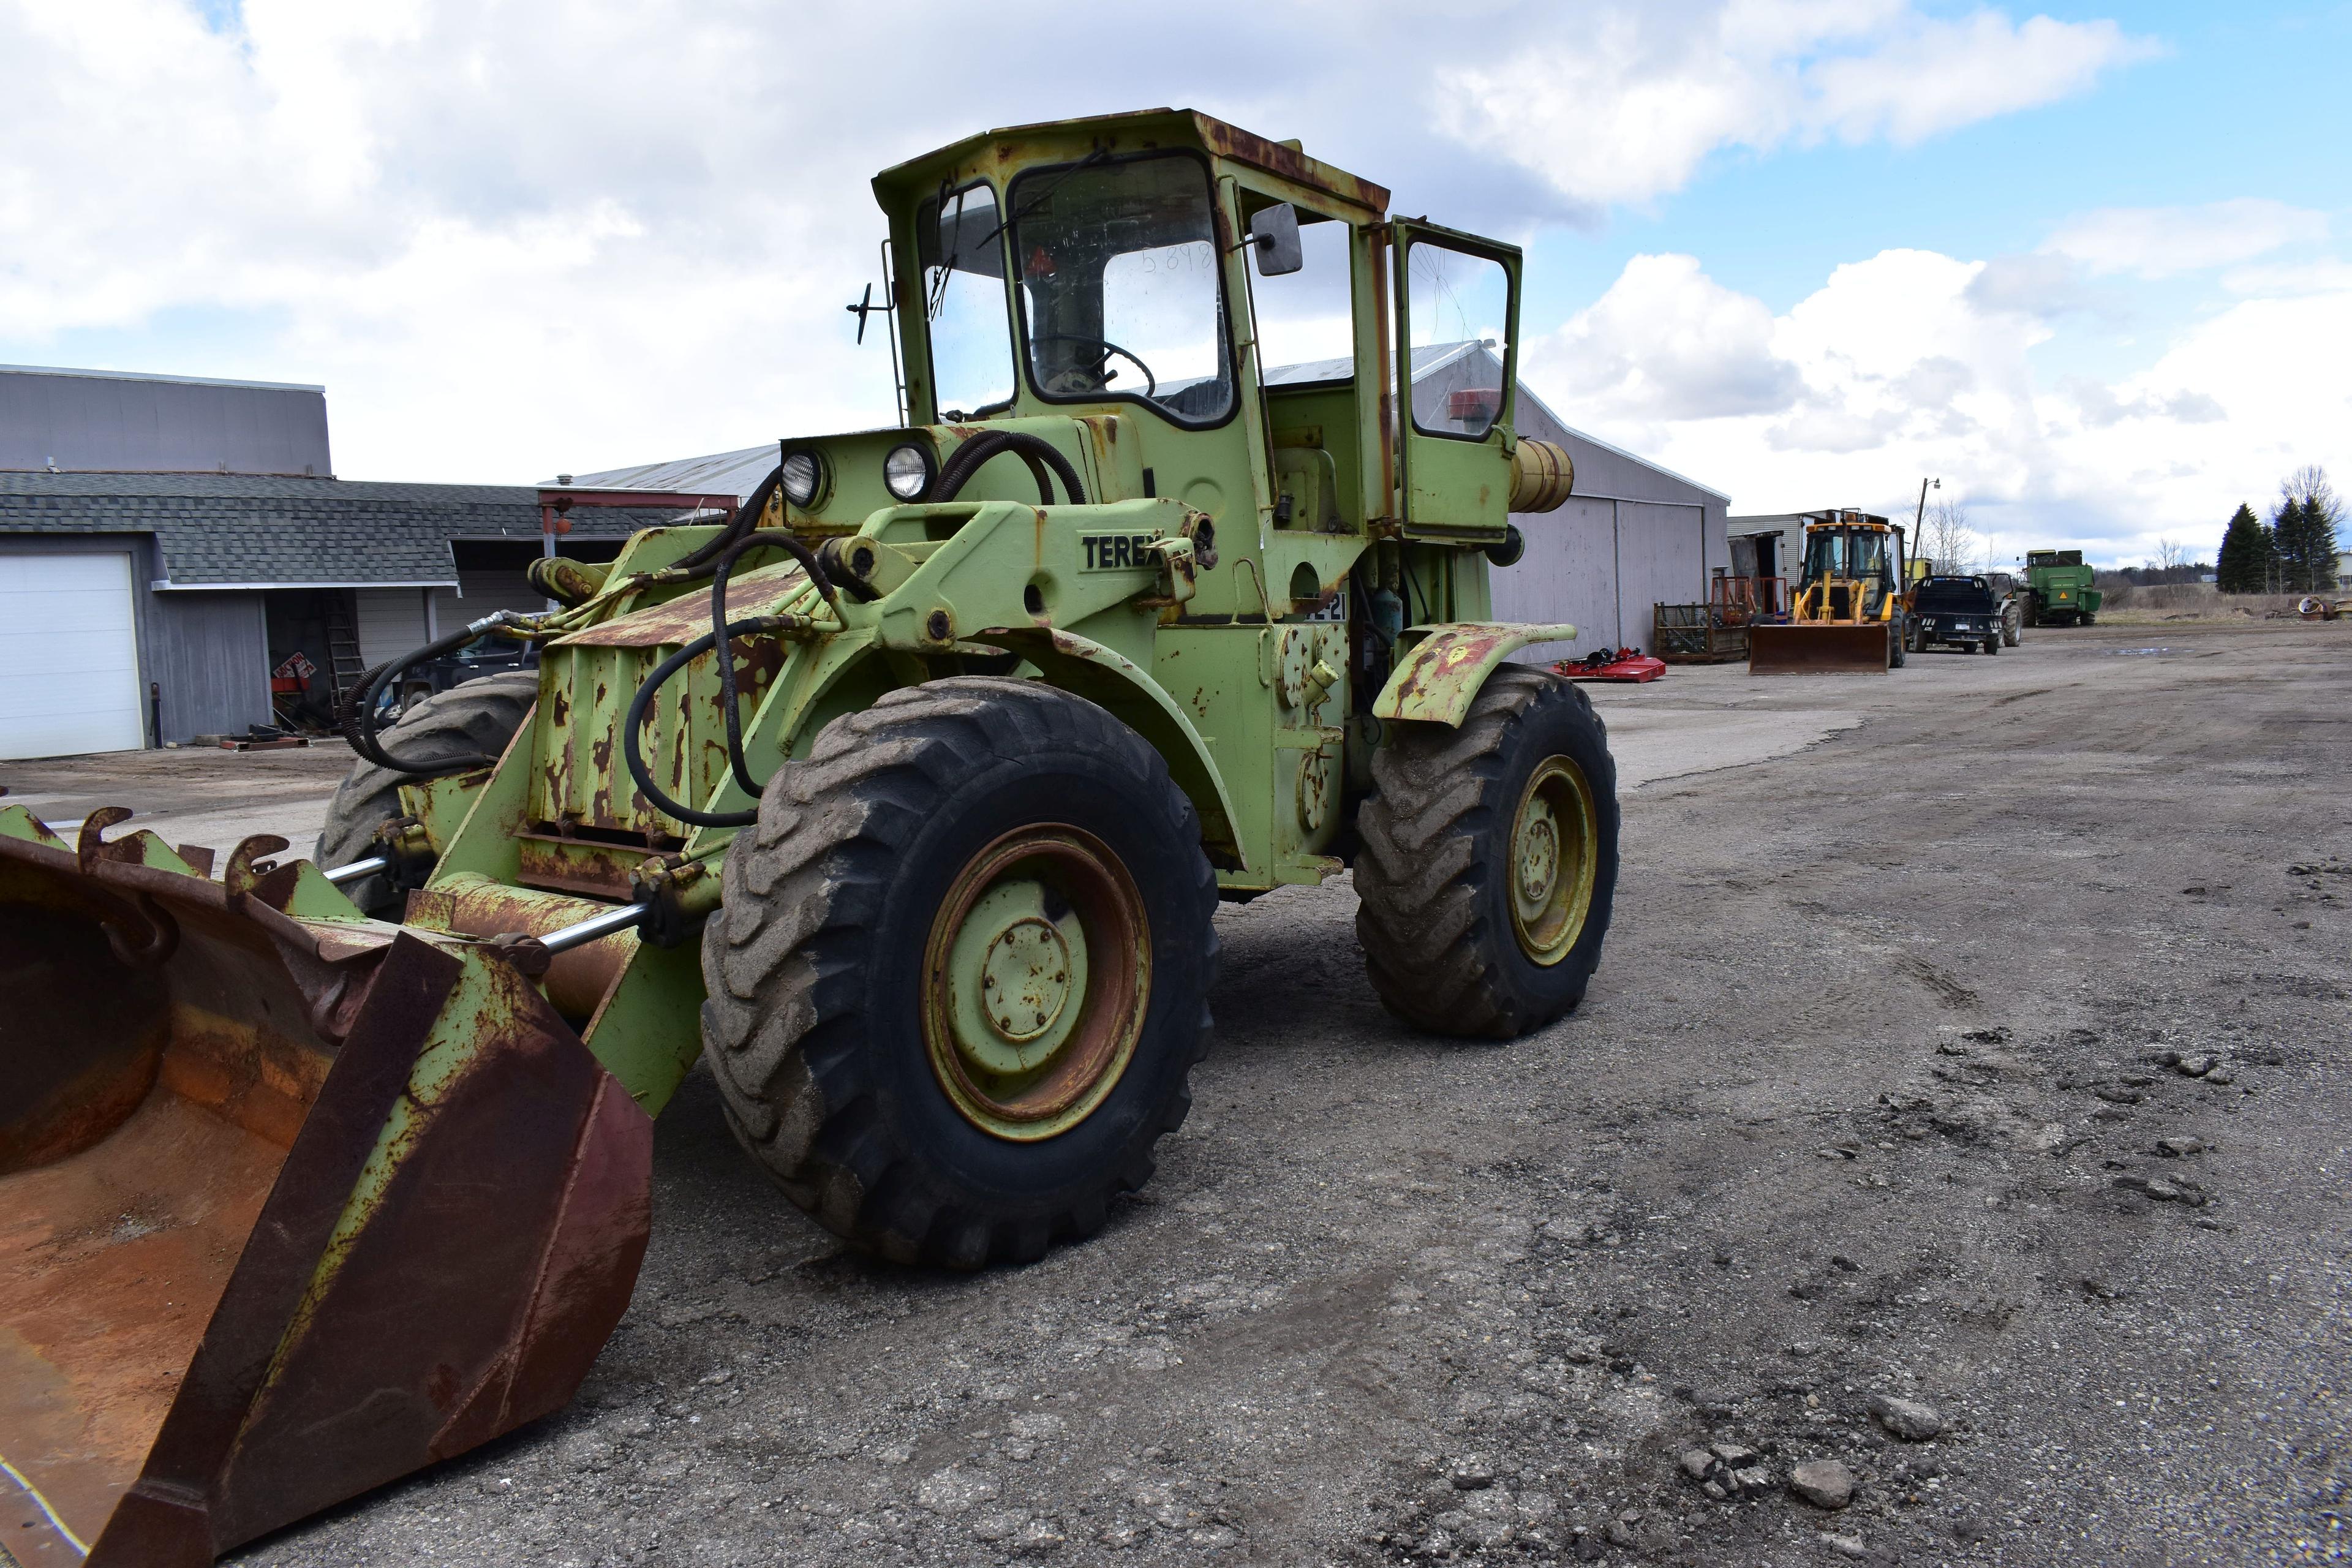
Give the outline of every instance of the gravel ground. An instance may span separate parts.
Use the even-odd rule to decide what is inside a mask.
[[[2042,632],[1999,658],[1926,655],[1885,681],[1679,669],[1655,687],[1601,691],[1628,769],[1622,877],[1606,963],[1578,1016],[1520,1042],[1470,1046],[1412,1036],[1380,1011],[1362,979],[1345,882],[1225,909],[1217,1043],[1153,1184],[1097,1238],[1028,1268],[963,1277],[912,1273],[848,1255],[784,1203],[730,1143],[709,1079],[695,1075],[659,1125],[654,1243],[631,1311],[571,1411],[246,1552],[244,1564],[1641,1562],[2149,1564],[2340,1561],[2352,1450],[2347,1401],[2352,804],[2342,784],[2352,632],[2276,626]]]

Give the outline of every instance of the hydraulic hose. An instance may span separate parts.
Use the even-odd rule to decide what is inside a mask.
[[[762,538],[756,530],[719,558],[715,564],[711,595],[712,647],[718,647],[719,631],[725,624],[727,589],[732,568],[740,557],[752,549],[780,542],[800,562],[827,602],[838,605],[820,560],[795,538],[770,531],[772,536]],[[763,793],[763,786],[751,776],[743,752],[740,720],[731,647],[719,647],[718,673],[729,763],[737,784],[756,801]],[[648,678],[647,689],[662,679],[660,671]],[[633,719],[630,738],[635,737]]]
[[[499,611],[436,640],[404,657],[381,664],[364,673],[358,686],[346,695],[337,715],[338,727],[353,751],[368,761],[391,771],[420,776],[442,775],[496,764],[497,756],[477,752],[444,757],[423,763],[407,763],[388,753],[383,747],[376,727],[376,704],[385,686],[409,668],[462,648],[496,627],[517,618],[513,611]]]
[[[756,527],[781,484],[781,464],[768,473],[755,488],[750,498],[740,506],[717,535],[670,566],[671,571],[692,572],[716,558]]]
[[[929,500],[940,502],[952,500],[973,474],[989,460],[1009,451],[1023,458],[1039,484],[1040,504],[1054,504],[1047,471],[1059,478],[1070,504],[1085,504],[1087,498],[1084,487],[1073,465],[1056,447],[1032,433],[991,429],[961,445],[942,467]]]
[[[703,812],[673,799],[654,782],[642,756],[639,735],[651,700],[663,683],[696,658],[718,646],[721,633],[716,628],[688,643],[657,665],[635,692],[624,722],[622,737],[625,763],[638,790],[661,811],[671,817],[695,826],[728,827],[748,826],[757,820],[757,809],[730,812]],[[729,624],[723,629],[726,638],[772,631],[783,623],[779,617],[757,616]],[[730,765],[740,768],[740,732],[730,726]],[[731,670],[721,678],[724,688],[731,692]],[[721,653],[722,668],[731,663],[730,653]],[[731,717],[735,704],[726,703]]]

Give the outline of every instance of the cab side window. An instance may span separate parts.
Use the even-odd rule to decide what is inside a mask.
[[[1305,265],[1297,272],[1267,278],[1254,271],[1251,279],[1262,380],[1268,386],[1353,379],[1355,370],[1349,224],[1302,212],[1299,235]]]
[[[1414,238],[1408,247],[1409,351],[1412,356],[1413,423],[1423,433],[1481,440],[1500,416],[1504,397],[1504,368],[1508,363],[1509,280],[1505,266],[1491,258],[1466,254],[1429,239]]]

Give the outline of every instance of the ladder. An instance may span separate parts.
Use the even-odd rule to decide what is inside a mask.
[[[332,700],[339,707],[347,694],[358,686],[366,670],[354,625],[352,593],[348,590],[331,589],[323,591],[326,603],[326,631]]]

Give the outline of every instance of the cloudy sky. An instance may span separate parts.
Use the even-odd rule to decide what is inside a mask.
[[[2265,504],[2288,469],[2316,462],[2352,480],[2352,186],[2336,93],[2352,46],[2352,13],[2343,4],[2007,7],[1902,0],[1601,0],[1584,5],[1194,2],[1184,6],[672,4],[534,0],[0,0],[0,362],[325,383],[343,477],[520,481],[889,420],[887,355],[852,344],[844,304],[877,274],[873,171],[982,127],[1162,104],[1202,108],[1392,186],[1396,210],[1513,238],[1528,250],[1525,377],[1570,422],[1731,493],[1738,512],[1847,504],[1908,512],[1922,475],[1937,475],[2004,552],[2063,538],[2135,563],[2169,537],[2208,552],[2239,500]]]

